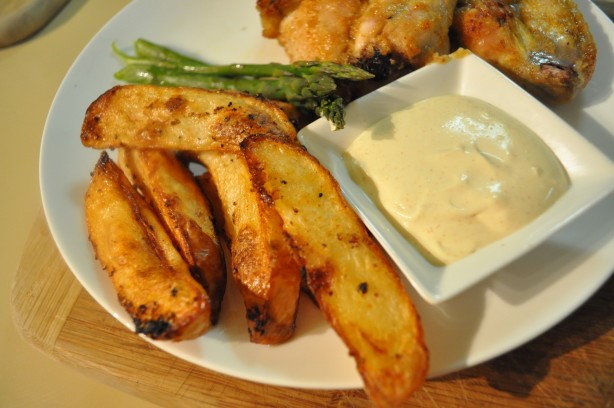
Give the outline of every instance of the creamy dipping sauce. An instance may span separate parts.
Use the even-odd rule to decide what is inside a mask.
[[[357,137],[348,148],[344,158],[350,174],[405,236],[434,264],[448,264],[460,259],[524,226],[551,206],[570,186],[569,178],[561,163],[545,143],[530,129],[501,110],[479,99],[450,95],[426,99],[379,121]]]

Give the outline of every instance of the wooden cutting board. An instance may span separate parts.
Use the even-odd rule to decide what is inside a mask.
[[[165,353],[130,332],[98,305],[78,283],[59,255],[42,214],[35,221],[14,280],[11,299],[14,321],[24,338],[42,352],[102,382],[162,406],[253,407],[369,407],[370,403],[362,390],[303,390],[270,386],[232,378],[197,366]],[[585,305],[550,331],[516,350],[487,363],[427,382],[408,403],[407,407],[465,407],[488,406],[523,407],[608,407],[614,402],[614,279],[610,279]]]
[[[68,0],[2,0],[0,3],[0,48],[11,45],[32,35],[46,25],[68,2]]]

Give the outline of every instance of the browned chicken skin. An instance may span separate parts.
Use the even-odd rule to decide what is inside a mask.
[[[278,39],[292,61],[307,60],[325,60],[343,63],[347,62],[350,56],[350,37],[353,25],[360,14],[362,4],[361,0],[340,0],[336,1],[322,0],[304,0],[280,22]]]
[[[448,32],[452,21],[456,0],[373,0],[363,3],[362,12],[353,26],[352,39],[352,58],[359,60],[364,60],[377,53],[396,56],[408,62],[414,68],[422,66],[431,61],[433,57],[439,54],[448,54],[450,47]]]
[[[450,51],[448,31],[452,21],[456,0],[293,0],[287,1],[259,0],[257,4],[263,27],[263,35],[270,38],[277,38],[292,61],[307,60],[326,60],[342,63],[350,63],[364,67],[380,77],[385,77],[408,66],[415,69],[427,63],[438,54],[446,54]]]
[[[258,0],[257,5],[261,18],[264,37],[278,39],[291,61],[306,60],[326,60],[357,65],[373,73],[385,83],[400,75],[429,63],[438,55],[448,54],[456,45],[466,48],[485,59],[533,94],[548,101],[565,102],[573,98],[590,80],[596,64],[596,47],[586,22],[573,0],[272,0]],[[381,81],[370,84],[359,94],[381,85]]]
[[[302,0],[257,0],[257,8],[260,14],[261,22],[263,30],[262,35],[267,38],[276,38],[279,34],[280,25],[282,20],[300,4]]]
[[[573,98],[589,81],[594,71],[596,60],[596,47],[589,29],[575,3],[569,0],[460,0],[455,14],[453,30],[461,46],[469,49],[494,65],[507,75],[532,93],[549,101],[566,102]]]

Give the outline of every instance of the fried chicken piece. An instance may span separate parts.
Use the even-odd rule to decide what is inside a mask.
[[[565,102],[573,98],[589,81],[595,68],[597,49],[589,29],[582,15],[572,0],[460,0],[455,14],[453,31],[457,38],[460,46],[468,49],[488,61],[530,92],[546,101]]]
[[[260,13],[261,24],[263,28],[263,36],[267,38],[276,38],[279,34],[279,27],[284,17],[292,11],[300,4],[302,0],[257,0],[257,8]]]
[[[437,54],[447,54],[450,50],[448,33],[453,17],[456,0],[292,0],[284,1],[260,0],[257,4],[263,27],[263,35],[269,38],[277,38],[291,60],[324,60],[358,65],[383,78],[387,78],[393,73],[409,67],[415,69],[427,63]]]
[[[291,61],[325,60],[341,63],[347,63],[349,59],[351,43],[350,38],[353,25],[360,13],[363,3],[359,0],[302,0],[298,6],[284,17],[280,22],[278,40],[285,50]]]
[[[357,60],[365,60],[376,54],[396,56],[400,60],[409,62],[412,67],[420,67],[431,61],[434,56],[448,53],[450,48],[449,37],[449,28],[452,23],[456,0],[371,0],[365,6],[360,16],[353,24],[352,57]]]

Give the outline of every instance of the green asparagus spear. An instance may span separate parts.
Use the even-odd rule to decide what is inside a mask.
[[[115,78],[125,82],[141,84],[152,84],[170,86],[182,86],[197,87],[209,89],[222,89],[239,91],[261,96],[270,99],[284,100],[290,102],[307,100],[327,96],[336,90],[336,84],[330,77],[319,75],[313,75],[309,77],[294,77],[260,78],[228,77],[187,73],[180,70],[162,68],[158,66],[131,64],[115,73]]]
[[[273,63],[263,64],[247,64],[209,65],[197,60],[186,57],[171,50],[145,40],[140,39],[135,42],[136,57],[124,53],[113,44],[113,51],[127,64],[153,65],[164,68],[172,68],[189,72],[208,75],[229,76],[276,77],[294,75],[299,76],[326,75],[332,78],[356,81],[364,80],[373,78],[373,74],[348,64],[338,64],[330,62],[311,61],[297,62],[290,64]]]
[[[332,125],[334,130],[343,129],[345,125],[345,108],[344,110],[345,103],[341,97],[327,97],[319,100],[313,110],[318,116],[326,118]]]
[[[134,43],[134,47],[136,55],[141,58],[151,60],[158,60],[168,62],[179,65],[204,66],[208,65],[199,60],[191,58],[177,52],[144,39],[137,39]]]
[[[327,118],[336,129],[342,129],[345,124],[344,100],[336,94],[337,86],[335,79],[358,81],[373,78],[372,74],[353,66],[328,62],[310,61],[287,64],[274,63],[266,64],[232,64],[215,66],[184,55],[162,46],[143,39],[139,39],[134,43],[135,55],[131,56],[123,52],[113,43],[113,52],[126,63],[124,68],[114,74],[117,79],[130,83],[153,84],[171,86],[184,86],[241,91],[271,99],[287,101],[301,108],[311,110],[319,116]]]

